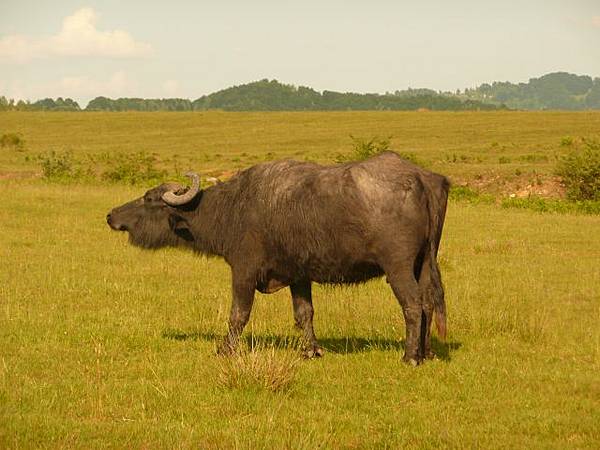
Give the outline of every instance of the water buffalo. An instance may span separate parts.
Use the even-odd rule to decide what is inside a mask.
[[[446,326],[444,293],[436,257],[445,216],[449,184],[445,177],[425,170],[401,158],[393,152],[385,152],[367,160],[330,166],[287,160],[263,163],[242,171],[227,181],[201,190],[199,176],[191,172],[192,186],[188,188],[176,183],[163,184],[146,192],[144,196],[114,209],[106,217],[111,229],[129,232],[130,243],[143,248],[158,248],[168,246],[188,247],[199,253],[222,256],[231,267],[233,296],[228,333],[218,351],[222,353],[232,352],[238,344],[239,337],[250,316],[255,292],[271,293],[285,287],[290,287],[296,325],[303,330],[307,356],[322,356],[323,350],[319,346],[313,330],[312,282],[338,284],[359,283],[384,274],[403,310],[406,326],[405,361],[415,365],[431,355],[430,328],[434,311],[439,336],[445,338]]]

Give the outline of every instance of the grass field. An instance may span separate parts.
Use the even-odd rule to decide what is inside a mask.
[[[40,170],[26,157],[51,151],[72,151],[77,155],[144,151],[156,155],[169,162],[175,158],[180,166],[190,165],[207,173],[244,167],[268,158],[274,159],[288,157],[328,162],[351,149],[350,135],[360,138],[391,137],[391,147],[399,151],[413,153],[432,168],[457,179],[499,175],[505,178],[513,178],[517,168],[526,178],[534,174],[551,174],[557,156],[569,149],[562,144],[565,138],[600,137],[600,112],[422,112],[234,113],[17,113],[0,113],[0,133],[11,132],[21,134],[26,144],[24,152],[4,151],[0,153],[0,171]]]
[[[265,159],[291,156],[328,162],[351,147],[348,136],[392,136],[393,148],[409,151],[456,180],[476,181],[478,176],[510,178],[516,169],[551,177],[554,154],[565,151],[560,141],[566,136],[599,136],[599,113],[338,113],[54,114],[16,113],[0,114],[0,132],[20,132],[26,143],[23,151],[0,149],[0,358],[0,448],[474,448],[598,448],[600,444],[600,215],[542,214],[460,202],[450,203],[440,256],[449,310],[448,344],[434,342],[439,358],[415,369],[401,363],[404,328],[401,311],[387,284],[381,280],[350,288],[315,287],[315,330],[327,352],[321,360],[302,360],[298,356],[289,295],[284,291],[268,296],[259,294],[245,336],[252,351],[231,360],[215,357],[215,343],[225,332],[229,306],[229,275],[226,263],[177,250],[146,252],[129,246],[124,235],[110,231],[103,219],[110,208],[143,193],[143,187],[100,183],[55,184],[42,181],[33,155],[53,150],[71,150],[76,155],[143,150],[202,172],[234,170]],[[538,152],[549,158],[525,158]],[[456,163],[443,155],[459,154]],[[511,160],[499,164],[500,155]]]

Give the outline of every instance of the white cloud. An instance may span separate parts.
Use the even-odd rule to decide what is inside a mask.
[[[64,18],[61,30],[55,35],[43,37],[34,37],[22,35],[8,35],[0,38],[0,60],[22,63],[35,59],[56,56],[99,56],[121,58],[132,58],[148,56],[152,53],[152,47],[147,43],[135,41],[127,31],[117,30],[101,31],[96,28],[96,12],[91,8],[81,8],[71,15]]]
[[[165,94],[170,97],[175,97],[179,95],[180,88],[178,80],[174,80],[170,79],[165,81],[162,86]]]

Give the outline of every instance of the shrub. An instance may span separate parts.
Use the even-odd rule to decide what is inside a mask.
[[[358,161],[365,160],[373,156],[388,150],[390,149],[391,137],[385,138],[374,137],[369,140],[367,140],[349,135],[353,143],[353,148],[350,155],[338,155],[335,161],[341,163],[351,161]]]
[[[572,146],[574,141],[573,142],[573,138],[570,136],[565,136],[561,138],[560,145],[564,147],[567,146]]]
[[[391,136],[384,138],[374,137],[369,140],[367,140],[349,135],[353,142],[353,148],[351,154],[342,154],[337,156],[336,162],[341,163],[353,161],[361,161],[386,151],[390,151]],[[402,158],[415,164],[423,167],[426,165],[414,152],[395,152]]]
[[[567,195],[570,200],[600,200],[600,143],[588,140],[583,140],[583,148],[577,149],[572,151],[565,157],[559,161],[556,172],[561,178],[567,189]]]
[[[4,148],[7,147],[11,147],[18,150],[23,150],[25,143],[24,139],[18,134],[14,133],[4,133],[0,138],[0,147]]]
[[[101,158],[106,167],[102,175],[102,179],[116,183],[121,183],[133,185],[137,184],[146,185],[157,184],[163,181],[168,174],[166,170],[156,168],[156,158],[143,152],[138,152],[131,154],[105,154]]]
[[[511,159],[509,157],[505,156],[501,156],[500,158],[499,156],[499,164],[506,164],[511,162]]]
[[[75,158],[72,152],[65,152],[61,153],[53,151],[37,157],[42,169],[43,177],[48,180],[61,182],[101,180],[113,183],[118,183],[147,186],[163,182],[170,175],[167,170],[158,168],[156,158],[143,152],[131,154],[122,154],[106,153],[95,157],[89,156],[82,161]],[[180,175],[173,175],[173,179],[181,179]],[[180,174],[176,166],[174,170],[175,174]]]
[[[52,181],[70,181],[77,180],[83,177],[84,173],[79,164],[75,159],[71,152],[67,152],[59,153],[52,150],[50,153],[37,156],[41,166],[43,178]]]

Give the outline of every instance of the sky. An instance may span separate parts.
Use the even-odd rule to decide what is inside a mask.
[[[495,81],[523,82],[550,72],[561,71],[600,77],[600,0],[423,0],[319,1],[255,0],[251,1],[157,0],[0,0],[0,94],[10,98],[35,100],[47,97],[71,97],[83,106],[95,96],[160,98],[180,97],[193,99],[228,87],[266,78],[320,90],[385,93],[410,87],[452,91]]]

